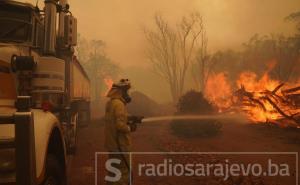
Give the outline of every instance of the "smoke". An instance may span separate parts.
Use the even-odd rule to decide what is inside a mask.
[[[149,65],[145,58],[144,51],[145,42],[142,27],[152,27],[154,14],[159,12],[168,20],[173,24],[184,15],[194,11],[198,11],[203,15],[208,37],[208,48],[210,52],[220,49],[237,49],[255,33],[262,34],[293,34],[294,28],[294,24],[284,21],[284,18],[291,13],[299,10],[300,4],[299,0],[221,0],[121,0],[90,0],[86,1],[76,0],[69,0],[72,12],[78,19],[78,30],[81,35],[89,39],[97,39],[104,40],[107,44],[107,52],[110,57],[124,68],[124,75],[136,77],[132,81],[137,84],[157,84],[157,78],[153,79],[144,79],[150,76],[151,70],[149,70]],[[136,86],[136,90],[146,90],[145,93],[152,96],[161,97],[156,100],[170,100],[167,84],[163,80],[159,80],[160,84],[146,87]],[[127,72],[132,68],[140,68],[139,74],[146,74],[143,76],[139,76],[135,73]],[[39,0],[39,5],[43,8],[43,1]],[[36,0],[26,0],[34,4]],[[164,87],[166,88],[157,88],[157,86]]]
[[[283,18],[291,13],[299,10],[300,4],[300,0],[248,0],[244,1],[238,0],[153,0],[128,0],[124,1],[120,0],[91,0],[87,1],[69,0],[72,12],[79,20],[78,22],[79,26],[78,30],[84,36],[93,39],[98,39],[105,40],[108,44],[110,56],[124,65],[139,65],[145,61],[143,54],[143,33],[140,26],[151,26],[153,21],[153,17],[156,12],[160,12],[168,19],[173,22],[192,11],[198,11],[204,16],[209,40],[209,45],[211,49],[227,48],[230,46],[236,47],[255,33],[267,34],[272,33],[291,33],[293,30],[293,25],[289,23],[284,22]],[[35,4],[37,0],[18,0]],[[39,0],[39,6],[43,8],[43,0]]]
[[[159,12],[168,20],[173,24],[183,16],[197,10],[203,15],[208,37],[208,48],[210,52],[220,49],[225,49],[230,48],[237,49],[255,33],[263,34],[278,33],[292,34],[294,29],[293,24],[284,21],[284,18],[292,12],[297,11],[300,6],[300,0],[249,0],[245,1],[237,0],[146,0],[111,0],[101,1],[97,0],[81,1],[69,0],[74,14],[79,18],[79,32],[86,37],[93,39],[103,39],[107,44],[108,55],[115,61],[121,64],[124,69],[124,75],[131,78],[131,80],[135,85],[135,89],[143,92],[161,102],[170,101],[169,88],[163,79],[151,78],[152,73],[145,58],[145,41],[142,28],[146,27],[150,28],[153,27],[153,18],[155,13]],[[188,89],[192,88],[191,79],[188,79],[186,87]],[[134,72],[133,68],[139,68],[138,74]]]
[[[141,65],[145,63],[143,48],[144,42],[142,26],[151,27],[153,22],[153,17],[156,12],[160,12],[169,20],[173,23],[184,15],[188,14],[193,11],[199,11],[204,17],[208,35],[210,49],[214,50],[222,48],[237,47],[255,33],[265,34],[276,33],[291,33],[294,25],[284,22],[284,18],[292,12],[297,11],[300,6],[300,0],[288,0],[284,1],[280,0],[249,0],[245,1],[235,0],[153,0],[129,0],[125,1],[119,0],[111,0],[101,1],[97,0],[81,1],[70,0],[71,7],[73,12],[79,19],[79,32],[88,37],[102,39],[108,43],[109,54],[117,61],[126,66],[131,65]]]
[[[300,1],[294,0],[283,1],[279,0],[248,0],[244,1],[236,0],[228,0],[224,1],[220,0],[202,0],[197,2],[201,11],[204,15],[206,19],[206,25],[208,32],[209,42],[210,48],[214,50],[216,49],[234,47],[239,47],[241,43],[247,40],[256,33],[264,35],[265,34],[280,34],[278,33],[290,34],[294,32],[294,26],[291,24],[284,21],[284,18],[292,12],[298,11],[300,6]]]

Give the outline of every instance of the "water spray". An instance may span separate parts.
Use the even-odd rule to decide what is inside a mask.
[[[129,117],[129,121],[133,123],[146,123],[163,121],[180,120],[244,120],[244,117],[240,116],[242,115],[235,114],[211,114],[207,115],[177,115],[161,116],[149,117],[131,116]]]

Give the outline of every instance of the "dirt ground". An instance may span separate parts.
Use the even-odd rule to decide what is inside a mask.
[[[229,159],[231,163],[243,163],[247,164],[255,162],[261,164],[265,164],[267,160],[271,158],[273,162],[286,163],[290,166],[290,176],[286,177],[257,177],[253,176],[241,177],[236,177],[230,176],[228,180],[224,181],[223,178],[217,177],[198,178],[194,177],[184,178],[155,178],[151,177],[139,178],[134,177],[134,184],[184,184],[188,185],[199,184],[249,185],[291,185],[296,184],[296,179],[297,175],[296,168],[296,154],[276,154],[279,152],[294,152],[298,153],[300,150],[300,129],[283,129],[268,125],[258,125],[242,124],[231,122],[223,122],[222,132],[217,136],[206,138],[179,138],[171,132],[168,122],[157,122],[144,124],[140,126],[137,132],[132,134],[133,138],[133,152],[204,152],[200,155],[179,155],[181,156],[168,155],[168,158],[181,163],[184,161],[195,163],[195,161],[203,163],[224,163],[225,159]],[[95,185],[95,152],[105,152],[103,144],[103,123],[100,121],[95,121],[87,127],[80,128],[77,154],[69,158],[68,175],[70,185]],[[161,155],[157,155],[149,157],[145,155],[140,155],[135,157],[136,163],[149,160],[155,163],[161,162],[165,156]],[[228,152],[223,155],[215,154],[212,152]],[[262,152],[277,152],[270,154],[262,154]],[[240,152],[243,154],[233,154],[230,152]],[[253,152],[246,156],[243,152]],[[103,184],[99,179],[97,184]]]

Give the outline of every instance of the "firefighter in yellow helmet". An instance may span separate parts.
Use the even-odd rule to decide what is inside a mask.
[[[121,173],[122,176],[121,179],[116,182],[107,182],[108,185],[125,185],[129,184],[130,166],[129,155],[125,153],[121,154],[117,152],[131,152],[131,141],[130,132],[136,131],[137,126],[135,122],[131,122],[128,116],[126,108],[126,104],[130,103],[131,99],[128,92],[131,87],[131,85],[128,79],[121,79],[120,82],[113,84],[112,88],[107,95],[110,99],[106,104],[105,117],[105,146],[109,153],[109,159],[118,159],[122,162],[117,167]]]

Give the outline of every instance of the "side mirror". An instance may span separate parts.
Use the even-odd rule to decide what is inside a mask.
[[[71,15],[66,15],[64,21],[65,25],[64,32],[64,41],[65,45],[72,46],[76,46],[77,44],[77,19]]]
[[[70,8],[70,5],[68,4],[66,4],[65,8],[68,12]]]

